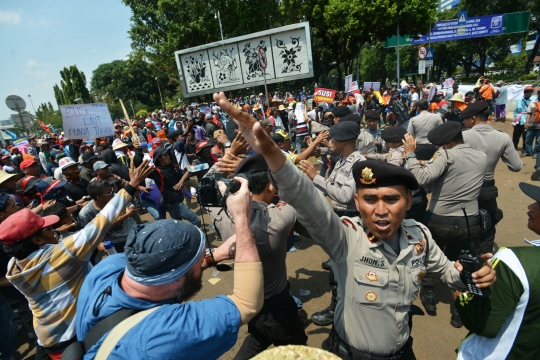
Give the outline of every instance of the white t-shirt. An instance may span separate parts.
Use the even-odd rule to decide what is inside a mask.
[[[415,103],[414,102],[419,100],[419,96],[418,93],[415,92],[411,94],[411,103]]]

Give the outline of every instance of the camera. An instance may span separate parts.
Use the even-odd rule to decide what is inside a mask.
[[[461,110],[458,108],[453,108],[444,113],[444,118],[448,121],[454,121],[462,123],[463,121],[461,118]]]
[[[198,200],[201,206],[208,207],[224,207],[226,202],[226,196],[231,192],[237,192],[240,188],[240,182],[234,179],[227,178],[221,173],[212,173],[202,178],[198,185]],[[221,194],[218,185],[218,181],[224,182],[228,189],[225,194],[225,196]],[[234,176],[245,178],[250,184],[251,180],[251,173],[239,173]]]

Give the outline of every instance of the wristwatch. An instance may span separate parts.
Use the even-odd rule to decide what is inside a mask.
[[[413,152],[414,153],[410,153],[406,156],[406,160],[410,159],[411,158],[416,158],[416,154]]]
[[[224,146],[226,148],[230,148],[231,146],[231,142],[229,141],[225,143]]]

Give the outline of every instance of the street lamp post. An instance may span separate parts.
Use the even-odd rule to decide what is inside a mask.
[[[219,21],[220,31],[221,35],[221,39],[222,41],[224,40],[222,26],[220,16],[220,12],[218,11],[216,15],[215,13],[215,19],[216,17]]]
[[[162,108],[164,108],[162,95],[161,92],[159,83],[158,78],[156,75],[155,79],[157,83],[160,96]]]
[[[35,107],[32,100],[31,95],[28,95],[29,98],[31,103],[34,110],[34,114],[38,115],[36,113]]]

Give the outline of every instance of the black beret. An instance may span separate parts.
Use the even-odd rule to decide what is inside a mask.
[[[469,118],[487,110],[489,108],[489,104],[487,102],[483,101],[478,101],[469,105],[463,110],[461,114],[461,118],[464,119]]]
[[[376,160],[366,160],[364,161],[359,161],[354,164],[352,169],[353,175],[357,188],[373,188],[403,185],[410,190],[416,190],[419,186],[415,176],[409,171],[402,167]]]
[[[386,142],[390,142],[395,143],[400,142],[404,139],[404,135],[408,132],[407,131],[406,129],[400,126],[393,126],[387,128],[382,131],[381,135],[382,139]]]
[[[332,139],[339,141],[345,141],[357,138],[360,132],[360,128],[358,124],[354,122],[350,121],[342,122],[341,121],[337,124],[333,125],[330,129],[330,135]]]
[[[247,157],[240,162],[235,171],[235,175],[236,174],[249,171],[258,170],[268,170],[268,165],[264,157],[260,154],[256,154],[251,156]]]
[[[438,126],[434,128],[428,133],[427,137],[430,142],[434,145],[442,145],[447,143],[456,137],[462,129],[462,127],[460,123],[456,121],[449,121],[445,123]]]
[[[348,115],[353,114],[348,106],[337,106],[332,110],[332,114],[336,117],[342,118]]]
[[[360,125],[362,119],[360,115],[352,114],[351,114],[344,117],[339,120],[341,122],[350,121],[354,122],[359,125]]]
[[[367,110],[366,109],[365,114],[366,119],[379,120],[380,120],[380,114],[378,111],[374,110]]]

